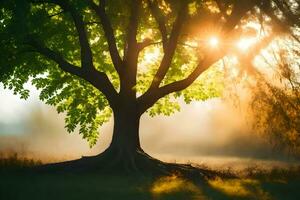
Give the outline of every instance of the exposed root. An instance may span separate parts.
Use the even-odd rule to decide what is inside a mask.
[[[70,161],[58,163],[42,165],[34,169],[35,171],[44,172],[77,172],[91,172],[95,171],[99,172],[116,174],[120,173],[123,174],[137,174],[143,176],[152,176],[171,175],[175,174],[189,178],[211,178],[217,176],[217,173],[213,171],[198,168],[191,165],[186,164],[182,164],[168,163],[161,161],[150,156],[141,150],[138,150],[133,153],[127,153],[114,149],[108,149],[100,154],[95,156],[87,157],[82,157],[81,159]]]

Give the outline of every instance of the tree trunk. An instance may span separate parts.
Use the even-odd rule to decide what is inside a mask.
[[[139,133],[140,116],[138,114],[137,110],[135,106],[127,105],[124,105],[120,106],[114,110],[114,125],[112,141],[110,145],[109,149],[117,153],[122,155],[122,157],[131,157],[138,151],[142,151],[140,144]]]
[[[45,171],[53,170],[71,172],[76,172],[76,173],[85,171],[90,173],[92,169],[106,173],[138,173],[138,174],[155,176],[160,175],[170,175],[176,173],[183,173],[189,176],[199,175],[203,176],[204,173],[209,175],[212,173],[208,170],[200,170],[189,165],[166,163],[150,156],[141,149],[139,137],[139,126],[140,116],[137,111],[136,104],[132,103],[128,104],[123,102],[122,104],[114,108],[114,127],[112,141],[108,149],[96,156],[83,157],[80,159],[59,163],[47,164],[37,168],[38,170]]]

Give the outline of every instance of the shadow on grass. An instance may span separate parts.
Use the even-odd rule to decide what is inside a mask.
[[[217,178],[205,180],[192,180],[181,177],[175,175],[163,177],[145,177],[134,175],[112,175],[96,173],[83,173],[79,174],[57,173],[33,173],[26,170],[27,166],[32,166],[40,164],[39,162],[18,159],[15,156],[15,160],[11,158],[0,160],[0,200],[28,200],[41,199],[45,200],[62,199],[66,200],[70,199],[75,200],[79,199],[122,200],[190,200],[212,200],[247,199],[270,200],[268,199],[281,200],[296,200],[300,199],[300,177],[300,168],[290,169],[276,169],[269,171],[265,171],[258,169],[249,169],[245,172],[238,172],[242,175],[237,178]]]

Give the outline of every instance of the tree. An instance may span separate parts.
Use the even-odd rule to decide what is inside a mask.
[[[187,0],[183,1],[169,0],[112,0],[108,1],[78,0],[16,0],[1,2],[1,19],[0,23],[1,43],[0,80],[5,86],[20,94],[22,98],[28,98],[28,91],[24,87],[24,83],[30,81],[41,91],[40,99],[51,105],[56,106],[58,112],[66,113],[66,129],[72,133],[78,125],[80,134],[89,141],[90,145],[94,145],[98,137],[98,127],[107,121],[113,113],[114,123],[113,137],[110,147],[103,153],[92,158],[76,161],[76,163],[88,163],[99,166],[95,163],[109,162],[114,166],[121,164],[127,169],[156,168],[162,169],[168,165],[152,158],[142,150],[139,138],[139,123],[141,115],[147,111],[152,115],[159,114],[170,114],[179,109],[177,100],[182,97],[188,103],[193,100],[201,100],[219,95],[223,85],[215,81],[222,77],[222,70],[214,65],[218,60],[237,50],[230,42],[250,33],[246,24],[252,20],[262,21],[270,27],[281,27],[272,32],[284,32],[296,36],[293,29],[299,22],[299,1],[267,0]],[[217,49],[211,46],[219,42],[213,38],[210,45],[205,41],[215,34],[221,40],[227,42]],[[255,47],[258,53],[258,48],[272,39],[272,34],[268,34]],[[157,60],[148,62],[155,55],[153,51],[157,53]]]
[[[299,75],[299,64],[300,58],[299,49],[299,44],[288,36],[273,40],[271,45],[264,49],[264,54],[256,55],[257,62],[251,62],[253,58],[240,56],[242,62],[237,64],[236,68],[237,72],[235,76],[227,75],[225,94],[225,101],[230,103],[239,108],[241,116],[247,119],[250,131],[261,137],[272,146],[274,151],[287,155],[299,158],[300,136],[300,103],[299,94],[300,90]],[[226,70],[230,70],[228,66]],[[225,65],[230,65],[226,62]]]
[[[299,157],[300,139],[300,101],[299,62],[299,45],[286,45],[282,44],[278,54],[273,56],[276,61],[276,71],[274,75],[278,82],[270,80],[260,73],[256,73],[257,83],[252,87],[253,95],[250,103],[254,116],[254,127],[261,135],[268,136],[267,137],[276,150],[287,152],[287,153],[296,157]],[[265,59],[267,63],[269,59]]]

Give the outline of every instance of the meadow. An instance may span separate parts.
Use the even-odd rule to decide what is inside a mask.
[[[282,168],[275,168],[268,170],[264,170],[258,167],[250,167],[240,171],[236,171],[228,169],[222,171],[218,171],[219,176],[213,178],[199,179],[193,179],[180,176],[179,174],[159,177],[152,177],[134,174],[107,174],[99,172],[85,173],[72,173],[48,172],[39,173],[28,169],[41,164],[41,162],[28,159],[20,158],[15,155],[8,158],[4,158],[0,159],[0,200],[10,200],[43,199],[45,200],[60,199],[64,200],[69,199],[95,199],[112,200],[116,199],[131,200],[190,200],[225,200],[229,199],[286,200],[296,200],[300,199],[300,167]],[[205,166],[199,166],[199,168],[205,168]]]

